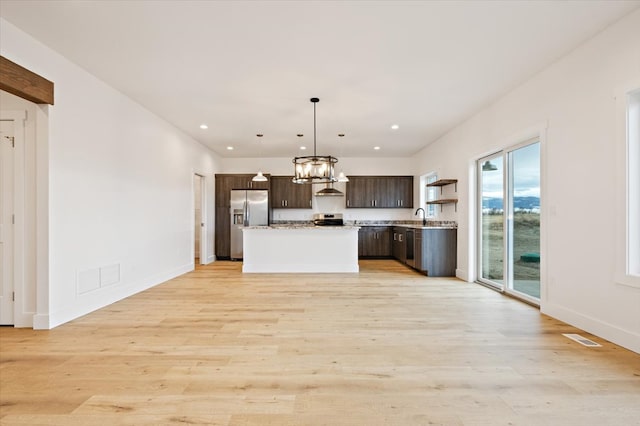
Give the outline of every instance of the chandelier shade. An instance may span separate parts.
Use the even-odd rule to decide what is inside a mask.
[[[343,173],[345,172],[340,172],[337,178],[337,181],[340,182],[349,182],[349,181],[348,177]]]
[[[265,182],[269,179],[263,175],[262,171],[259,171],[256,176],[255,175],[252,179],[252,181],[259,182]]]
[[[310,100],[314,106],[314,152],[312,156],[295,157],[293,160],[294,168],[294,177],[292,181],[299,184],[319,184],[336,182],[335,171],[334,165],[338,162],[338,158],[328,155],[316,155],[316,105],[319,101],[319,98],[311,98]]]

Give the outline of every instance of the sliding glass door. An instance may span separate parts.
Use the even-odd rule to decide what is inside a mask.
[[[479,279],[483,282],[502,289],[505,275],[504,258],[505,241],[504,236],[504,179],[502,154],[498,154],[478,160],[479,184],[479,191],[480,197],[479,204],[480,231],[479,246],[480,262]]]
[[[540,155],[539,142],[532,143],[507,152],[510,175],[508,180],[509,218],[507,231],[509,236],[508,259],[509,285],[507,290],[539,300],[540,296]]]
[[[481,159],[477,161],[479,202],[478,217],[478,280],[512,294],[535,303],[539,303],[540,293],[540,147],[539,140],[535,139]]]

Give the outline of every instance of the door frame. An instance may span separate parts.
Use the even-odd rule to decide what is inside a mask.
[[[202,225],[200,228],[200,249],[199,264],[204,265],[208,264],[207,237],[208,232],[207,207],[206,189],[208,181],[206,177],[206,174],[198,171],[193,171],[191,175],[191,224],[192,222],[191,230],[195,229],[195,178],[196,176],[200,177],[200,217]],[[194,263],[194,269],[195,267],[195,233],[192,231],[191,240],[191,258]]]
[[[476,192],[477,200],[475,216],[476,214],[476,281],[482,284],[501,292],[505,292],[507,275],[506,265],[504,259],[507,247],[505,230],[506,224],[506,211],[507,213],[506,199],[503,199],[503,217],[502,221],[503,235],[503,282],[501,283],[483,277],[482,271],[483,265],[483,261],[482,257],[483,253],[482,222],[482,198],[483,194],[481,189],[482,181],[481,177],[482,173],[482,167],[480,163],[496,158],[501,158],[503,170],[506,168],[504,154],[504,150],[500,150],[480,157],[475,160],[476,176]],[[506,186],[505,175],[503,171],[502,179],[502,189],[504,194]]]
[[[537,306],[540,302],[539,299],[514,289],[514,260],[513,256],[514,244],[513,242],[514,238],[513,232],[514,224],[513,195],[514,189],[513,162],[512,155],[515,151],[533,144],[539,144],[540,160],[541,164],[542,147],[541,139],[538,135],[504,149],[503,154],[506,174],[505,172],[505,210],[508,210],[505,214],[505,254],[509,255],[505,260],[505,279],[504,292],[512,296],[526,301]],[[542,282],[542,270],[540,270],[540,287]],[[538,231],[541,233],[542,219]],[[542,192],[540,195],[540,202],[542,205]],[[541,173],[541,165],[540,163],[539,168]],[[542,211],[539,216],[542,218]],[[540,249],[542,248],[540,239]]]
[[[0,196],[2,203],[0,214],[2,225],[2,258],[0,264],[0,274],[2,278],[2,288],[0,294],[0,325],[14,325],[14,313],[15,297],[13,269],[14,249],[14,227],[15,219],[11,219],[14,215],[13,199],[14,195],[14,160],[15,140],[13,128],[15,124],[15,120],[0,120],[0,173],[1,177]]]
[[[15,296],[13,311],[13,326],[18,327],[27,327],[33,325],[33,317],[25,311],[25,285],[24,281],[25,271],[25,149],[25,130],[26,110],[0,110],[0,121],[14,121],[13,132],[14,141],[13,158],[13,212],[15,219],[13,227],[13,289]]]

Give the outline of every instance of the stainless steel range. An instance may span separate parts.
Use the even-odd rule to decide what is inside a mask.
[[[314,225],[319,226],[343,226],[344,224],[343,219],[343,215],[340,213],[329,214],[327,213],[317,213],[319,214],[314,214],[313,219]]]

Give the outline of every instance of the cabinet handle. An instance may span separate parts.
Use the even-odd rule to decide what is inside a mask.
[[[288,207],[288,200],[285,200],[285,206]]]
[[[312,201],[310,198],[309,202],[309,206],[312,207]]]
[[[350,207],[350,201],[351,200],[347,199],[347,207]]]
[[[397,241],[397,235],[394,231],[393,236],[393,240],[396,241]]]

